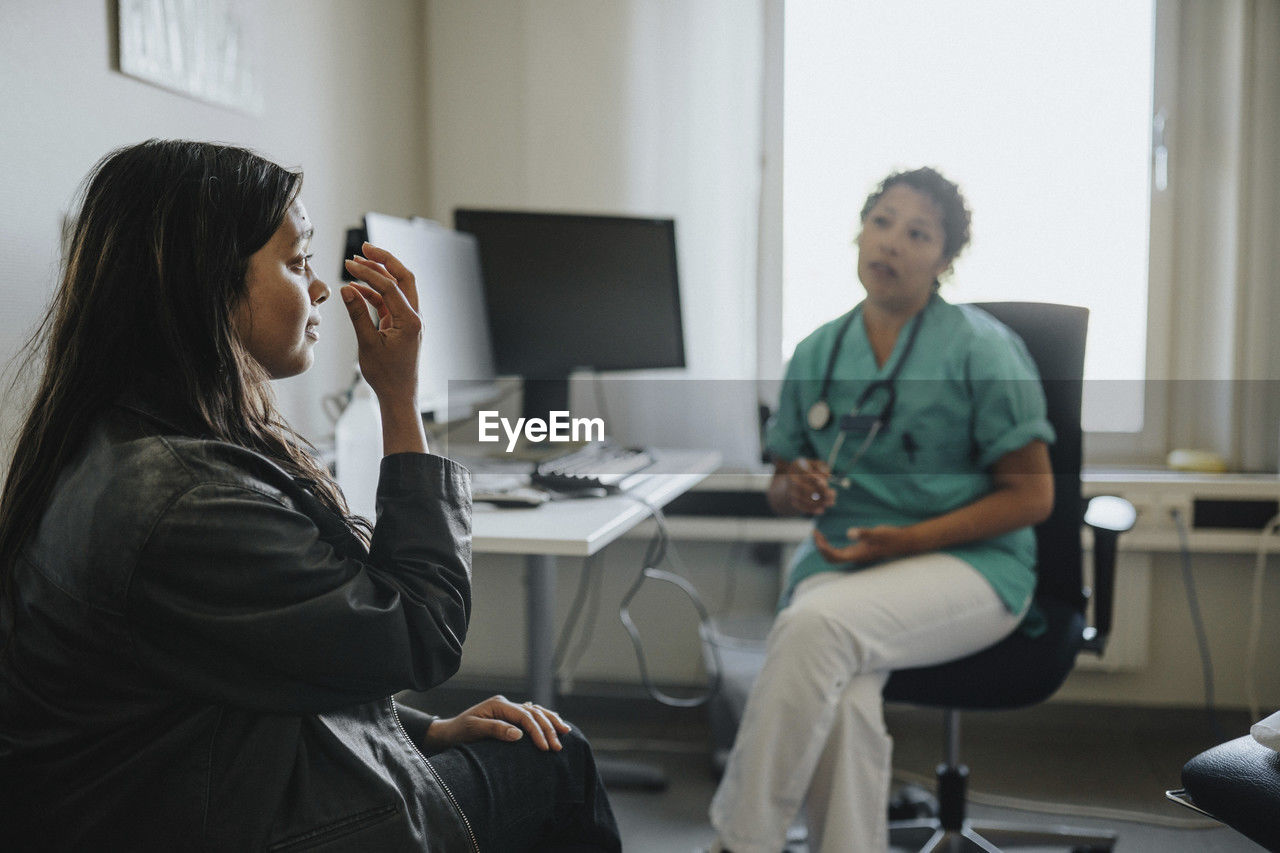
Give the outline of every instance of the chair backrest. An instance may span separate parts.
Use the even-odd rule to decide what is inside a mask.
[[[1047,402],[1047,416],[1058,437],[1049,450],[1055,482],[1055,504],[1051,516],[1036,528],[1038,563],[1037,598],[1052,597],[1080,611],[1084,609],[1081,533],[1084,507],[1081,484],[1082,446],[1081,414],[1084,358],[1088,319],[1088,308],[1046,303],[1002,302],[998,303],[973,303],[1021,336],[1040,373]]]

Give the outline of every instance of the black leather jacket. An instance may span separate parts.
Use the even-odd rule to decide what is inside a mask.
[[[376,529],[369,551],[306,488],[265,457],[229,443],[195,438],[146,404],[119,404],[100,420],[54,490],[38,532],[19,554],[14,573],[15,604],[2,627],[13,632],[0,666],[0,794],[13,812],[0,827],[0,847],[48,850],[474,850],[474,839],[451,794],[407,732],[425,733],[426,716],[398,710],[391,695],[403,689],[426,690],[457,671],[470,612],[470,487],[466,470],[439,456],[400,453],[382,460]]]

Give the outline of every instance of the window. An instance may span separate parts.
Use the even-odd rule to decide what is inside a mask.
[[[787,0],[785,14],[783,141],[782,360],[811,329],[845,311],[862,298],[852,244],[863,199],[881,178],[896,169],[933,165],[961,186],[974,213],[972,239],[942,292],[951,301],[1017,300],[1063,302],[1091,308],[1084,422],[1087,431],[1137,432],[1143,428],[1143,382],[1147,375],[1155,9],[1151,0],[979,0],[963,3],[941,0],[889,4],[872,0]]]

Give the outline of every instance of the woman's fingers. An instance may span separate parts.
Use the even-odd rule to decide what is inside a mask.
[[[363,347],[372,336],[376,336],[377,330],[369,313],[368,308],[358,288],[348,283],[340,288],[340,293],[350,318],[359,344]]]
[[[539,748],[559,751],[562,747],[557,735],[556,727],[551,720],[552,712],[531,702],[526,702],[521,706],[527,716],[527,723],[525,727]]]
[[[350,286],[355,288],[362,297],[372,305],[378,313],[380,328],[382,324],[390,319],[390,313],[385,301],[379,293],[368,285],[358,281],[355,281],[346,283]]]
[[[472,717],[467,719],[466,724],[468,730],[461,740],[465,742],[488,738],[506,741],[518,741],[523,735],[521,728],[501,719]]]
[[[849,527],[846,532],[849,542],[847,546],[835,548],[819,530],[814,531],[815,545],[823,558],[832,563],[866,563],[915,552],[909,528],[880,525],[870,528]]]
[[[571,726],[556,712],[549,709],[542,709],[549,717],[555,728],[558,733],[567,733],[571,730]]]
[[[394,327],[409,327],[417,322],[416,306],[410,302],[399,281],[392,277],[381,264],[357,256],[345,261],[345,267],[352,276],[369,286],[383,298],[387,308],[387,313]]]
[[[827,465],[822,460],[801,458],[796,460],[792,468],[790,490],[793,506],[802,513],[811,514],[820,513],[835,502],[835,493],[829,484],[830,472]]]
[[[801,472],[824,482],[830,477],[830,471],[827,465],[824,461],[817,459],[799,458],[796,462],[796,467]]]
[[[834,492],[827,485],[797,480],[793,480],[788,493],[794,508],[804,514],[815,515],[823,512],[835,502]]]
[[[816,547],[820,554],[827,562],[835,564],[856,562],[858,557],[859,543],[854,543],[841,548],[834,547],[819,530],[815,530],[813,535]]]
[[[402,290],[410,306],[416,311],[418,307],[418,295],[415,276],[390,252],[366,241],[362,248],[366,258],[379,264],[391,275]]]
[[[510,734],[514,726],[517,732],[522,730],[529,735],[534,745],[541,750],[559,751],[562,747],[558,735],[569,731],[570,727],[555,712],[531,702],[515,703],[502,696],[495,696],[462,713],[461,717],[472,718],[477,727],[477,735],[505,740],[519,740]]]
[[[358,256],[344,260],[346,271],[356,280],[343,287],[343,296],[356,327],[361,372],[381,401],[388,395],[407,401],[412,400],[417,381],[416,376],[422,331],[421,319],[416,311],[417,296],[412,274],[390,254],[366,243],[365,248],[374,259]],[[365,302],[376,312],[378,322],[374,330]],[[347,300],[351,293],[361,298]]]

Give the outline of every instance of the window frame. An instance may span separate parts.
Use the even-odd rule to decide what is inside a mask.
[[[1163,464],[1170,436],[1169,392],[1174,280],[1175,184],[1171,181],[1162,189],[1153,182],[1150,195],[1146,361],[1146,376],[1143,382],[1144,416],[1140,432],[1086,432],[1084,438],[1084,465],[1146,467]],[[785,26],[785,0],[765,0],[763,150],[764,175],[760,221],[759,285],[757,297],[757,368],[761,381],[761,403],[773,406],[788,355],[782,353],[783,245],[783,193]],[[1163,115],[1165,123],[1164,141],[1170,161],[1176,148],[1176,114],[1180,0],[1154,0],[1153,87],[1150,116]],[[1155,148],[1148,166],[1153,168]]]

